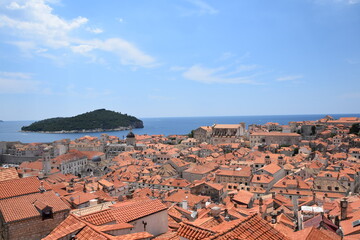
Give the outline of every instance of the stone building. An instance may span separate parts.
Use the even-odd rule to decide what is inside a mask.
[[[201,143],[203,142],[212,143],[210,144],[232,143],[239,142],[240,138],[245,135],[246,129],[245,123],[240,123],[238,124],[215,124],[212,126],[203,126],[193,131],[194,137],[196,139]]]
[[[208,126],[202,126],[193,131],[193,137],[199,141],[200,143],[205,142],[210,142],[210,139],[212,131],[212,127]]]
[[[301,139],[301,137],[299,134],[295,133],[272,132],[271,132],[255,132],[251,134],[250,135],[250,147],[253,147],[261,145],[268,145],[272,144],[285,145],[298,145]]]
[[[211,142],[213,144],[227,143],[231,143],[238,142],[240,138],[240,137],[245,135],[246,128],[245,127],[245,123],[242,123],[238,124],[216,124],[212,127]]]

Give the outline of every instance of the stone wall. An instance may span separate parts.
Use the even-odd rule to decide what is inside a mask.
[[[41,216],[20,221],[11,223],[5,225],[7,229],[5,230],[7,233],[7,239],[12,240],[36,240],[44,238],[46,236],[58,225],[68,216],[68,211],[61,211],[63,212],[54,213],[54,217],[51,219],[42,220]]]
[[[42,157],[27,157],[17,156],[6,154],[1,154],[0,157],[0,163],[3,164],[20,164],[25,161],[29,161],[30,162],[35,161]]]

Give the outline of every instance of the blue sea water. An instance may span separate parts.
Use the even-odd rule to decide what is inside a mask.
[[[291,121],[317,120],[324,117],[327,114],[315,114],[311,115],[292,115],[242,116],[224,116],[202,117],[179,117],[157,118],[142,118],[145,127],[141,129],[135,129],[132,131],[136,134],[162,134],[166,136],[174,134],[188,134],[193,130],[201,126],[210,126],[214,124],[234,124],[242,122],[245,122],[247,127],[250,124],[264,124],[268,122],[277,122],[283,125],[287,124]],[[0,123],[0,141],[19,141],[24,143],[37,142],[53,142],[53,141],[67,138],[72,140],[86,135],[93,136],[99,136],[104,133],[122,138],[127,135],[128,131],[105,132],[91,133],[80,133],[58,134],[30,133],[20,132],[21,127],[30,125],[33,121],[5,121]],[[351,116],[360,117],[360,114],[328,114],[337,119],[340,117],[349,117]]]

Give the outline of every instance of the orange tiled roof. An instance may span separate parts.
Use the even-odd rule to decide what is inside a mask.
[[[114,216],[111,213],[111,209],[107,209],[105,210],[89,214],[82,217],[80,218],[83,219],[85,221],[95,225],[103,225],[103,224],[111,222],[116,221]]]
[[[168,208],[158,200],[152,200],[148,199],[150,200],[139,201],[127,204],[113,209],[109,209],[91,214],[86,215],[80,218],[86,221],[95,225],[103,225],[103,224],[115,221],[118,223],[130,222],[140,218],[146,216],[162,211]]]
[[[4,199],[22,195],[26,195],[28,194],[41,192],[39,188],[41,184],[41,181],[36,177],[27,177],[29,178],[24,178],[8,180],[0,182],[0,199]],[[44,183],[44,187],[46,190],[50,190],[52,188],[46,183]]]
[[[215,234],[215,232],[210,230],[209,229],[200,227],[188,222],[182,222],[181,224],[180,222],[180,227],[177,232],[178,235],[182,237],[186,238],[190,240],[198,240],[206,238],[214,234]]]
[[[339,236],[335,237],[337,236],[327,234],[320,230],[314,227],[310,227],[296,232],[292,234],[291,239],[295,240],[299,239],[314,240],[335,240],[339,239],[340,240],[342,238]]]
[[[70,214],[67,218],[58,225],[49,235],[42,239],[43,240],[55,240],[60,239],[85,227],[87,225],[84,223],[76,217],[74,215]]]
[[[270,174],[274,174],[282,169],[281,168],[279,165],[278,165],[274,163],[268,165],[266,165],[258,170],[263,170],[269,172]]]
[[[84,227],[79,233],[76,234],[76,239],[79,240],[109,240],[110,238],[103,235],[106,235],[96,231],[95,230],[88,226]]]
[[[14,179],[19,179],[18,173],[15,168],[11,167],[12,168],[0,168],[0,181],[2,181]]]
[[[60,198],[52,191],[48,191],[43,193],[37,193],[21,196],[0,200],[0,210],[5,222],[11,222],[20,220],[39,216],[40,214],[34,203],[38,201],[48,206],[52,207],[54,213],[62,211],[70,210],[64,202],[62,202]]]
[[[136,202],[130,205],[123,206],[113,210],[113,214],[118,222],[129,222],[140,218],[146,216],[162,211],[167,209],[167,207],[158,200],[146,200],[144,201]]]
[[[227,229],[213,236],[205,238],[209,240],[215,240],[213,239],[220,240],[237,239],[256,240],[266,240],[270,239],[274,240],[279,239],[289,239],[285,235],[273,228],[268,222],[261,218],[258,214],[255,214],[250,216],[244,220],[237,220],[236,224]]]
[[[153,235],[147,232],[136,232],[138,233],[134,233],[123,235],[118,236],[113,238],[113,239],[120,240],[138,240],[147,239],[153,237]]]

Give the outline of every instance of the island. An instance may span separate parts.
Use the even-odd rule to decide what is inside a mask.
[[[47,119],[35,122],[28,126],[23,126],[20,131],[27,132],[55,133],[66,133],[89,132],[116,131],[127,130],[134,128],[143,128],[143,122],[136,117],[104,109],[99,109],[94,111],[86,113],[71,117],[60,117]]]

